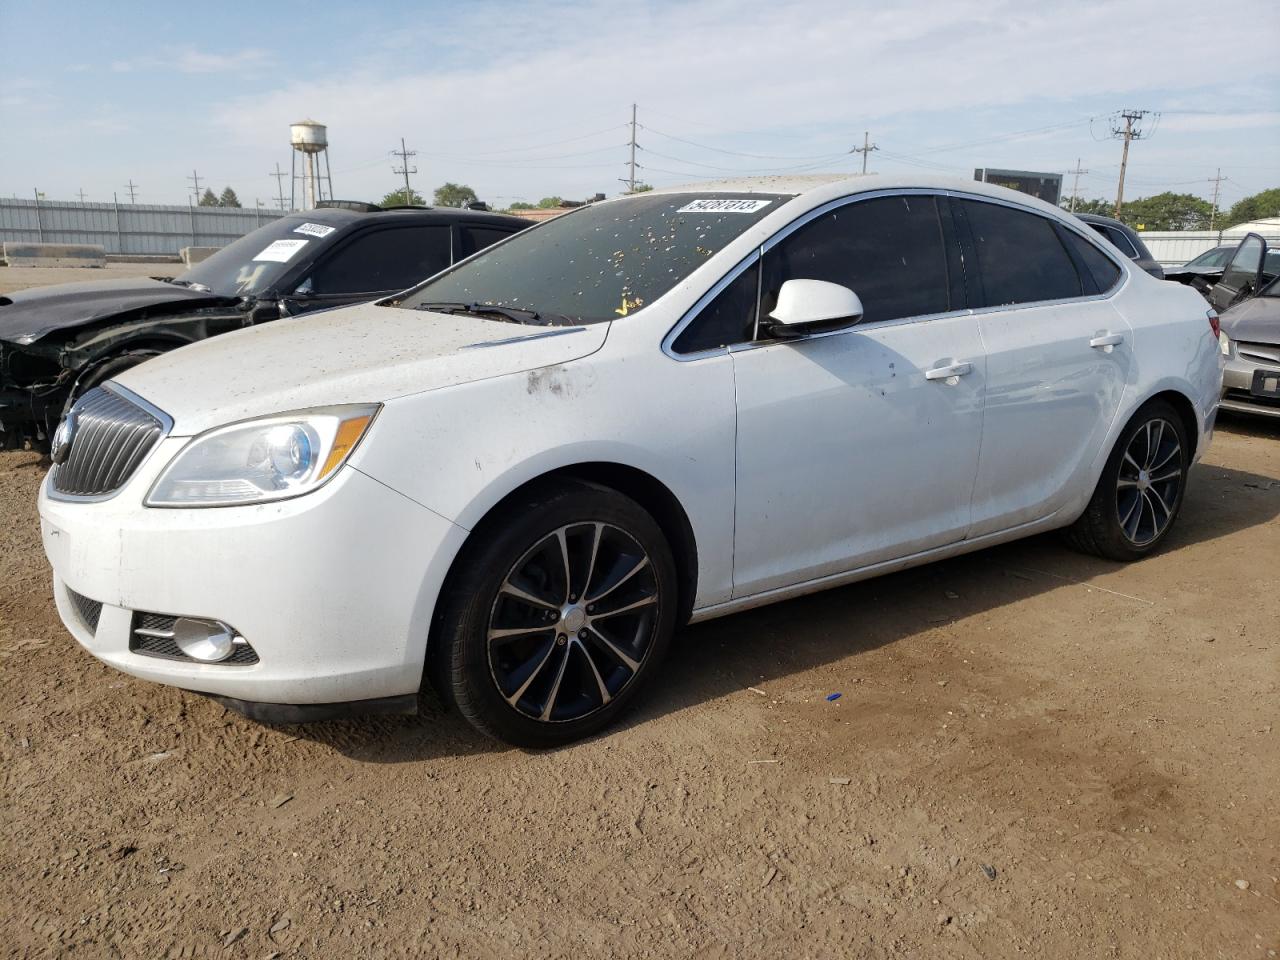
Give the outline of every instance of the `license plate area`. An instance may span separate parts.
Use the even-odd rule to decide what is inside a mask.
[[[1280,371],[1255,370],[1251,387],[1251,393],[1256,396],[1276,399],[1280,399]]]

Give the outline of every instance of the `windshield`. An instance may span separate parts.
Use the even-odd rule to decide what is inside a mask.
[[[263,226],[223,248],[176,278],[174,282],[184,285],[200,285],[219,295],[228,296],[247,296],[261,294],[292,266],[302,259],[312,259],[317,249],[329,243],[337,228],[327,224],[309,221],[303,216],[289,216]]]
[[[1232,246],[1222,246],[1202,254],[1185,264],[1186,267],[1207,268],[1215,268],[1224,266],[1236,248]]]
[[[741,233],[789,199],[789,195],[749,193],[692,193],[642,194],[582,208],[520,234],[427,283],[393,305],[405,308],[431,309],[435,305],[453,310],[472,306],[505,308],[507,317],[518,322],[592,323],[612,320],[637,311],[659,298]]]

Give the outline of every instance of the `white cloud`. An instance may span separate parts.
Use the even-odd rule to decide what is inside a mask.
[[[594,129],[616,120],[620,130],[632,100],[641,103],[641,122],[660,129],[665,125],[645,108],[698,119],[707,125],[700,139],[747,130],[812,130],[829,145],[859,136],[865,124],[885,126],[908,112],[952,111],[961,116],[1010,105],[1123,93],[1129,98],[1166,85],[1193,86],[1221,81],[1220,65],[1203,56],[1202,38],[1219,29],[1219,11],[1196,4],[1174,12],[1163,0],[1080,0],[1064,22],[1060,6],[1015,0],[909,0],[889,6],[874,0],[815,0],[802,4],[692,0],[675,8],[620,7],[597,0],[585,6],[473,4],[444,21],[437,17],[418,43],[399,43],[344,71],[332,60],[326,70],[233,100],[214,115],[240,145],[269,149],[282,142],[288,122],[308,114],[330,125],[330,139],[342,156],[336,166],[377,156],[403,134],[420,150],[419,165],[437,170],[428,179],[521,180],[568,178],[569,174],[493,177],[500,160],[479,158],[474,140],[489,137],[491,149],[554,139],[535,133]],[[1270,41],[1261,30],[1236,37],[1241,62],[1257,62]],[[1237,18],[1264,23],[1272,7],[1258,0],[1243,0]],[[1159,64],[1178,64],[1177,75],[1136,58],[1133,37],[1142,36],[1142,50],[1160,50]],[[688,150],[650,135],[641,139],[650,149],[682,158]],[[611,189],[620,169],[571,175]],[[674,164],[642,153],[642,162],[656,169]],[[470,162],[432,159],[429,152],[472,157]],[[560,158],[559,165],[592,164],[592,158]],[[609,143],[607,137],[579,146],[580,151]],[[571,154],[570,146],[544,154]]]
[[[1280,111],[1259,111],[1255,112],[1203,114],[1166,114],[1160,118],[1158,129],[1162,129],[1166,132],[1200,132],[1273,127],[1280,127]]]
[[[186,74],[199,74],[232,72],[259,65],[267,58],[267,51],[254,48],[228,53],[216,53],[186,48],[173,55],[165,57],[145,56],[124,60],[114,60],[109,65],[109,69],[116,73],[130,73],[140,71],[153,71],[157,72],[174,71]]]

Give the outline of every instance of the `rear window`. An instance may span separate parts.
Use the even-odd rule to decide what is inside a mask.
[[[1085,267],[1099,293],[1108,291],[1117,283],[1121,275],[1120,269],[1111,259],[1106,256],[1092,243],[1070,230],[1062,229],[1061,233],[1065,241]]]
[[[968,223],[974,246],[984,295],[981,306],[999,306],[1081,297],[1083,291],[1080,278],[1051,221],[1037,214],[986,202],[962,200],[957,204]]]

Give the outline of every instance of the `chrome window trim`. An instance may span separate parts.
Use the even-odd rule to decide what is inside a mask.
[[[1096,294],[978,308],[969,307],[943,313],[911,316],[865,324],[860,323],[844,328],[787,340],[791,343],[825,338],[858,329],[878,329],[886,326],[929,321],[967,315],[977,316],[1014,309],[1025,309],[1104,300],[1115,296],[1129,280],[1130,260],[1118,260],[1100,244],[1101,238],[1086,224],[1079,228],[1064,217],[1058,218],[1021,203],[955,188],[891,188],[864,192],[834,199],[812,209],[780,228],[696,301],[668,332],[661,342],[662,351],[673,360],[685,362],[771,345],[780,341],[752,341],[685,354],[674,351],[672,345],[675,339],[724,288],[753,263],[760,261],[772,248],[802,227],[831,211],[864,200],[900,196],[932,196],[986,202],[1038,216],[1071,231],[1089,243],[1119,270],[1119,279],[1108,290]],[[758,307],[762,290],[757,292]]]
[[[122,493],[171,432],[174,422],[171,416],[144,398],[114,381],[109,380],[99,385],[102,389],[112,392],[142,409],[157,420],[160,424],[161,430],[151,448],[135,468],[134,475],[130,477],[116,489],[106,494],[86,495],[67,494],[57,491],[52,483],[55,470],[50,470],[45,481],[46,496],[51,500],[72,503],[91,503],[108,501]]]
[[[674,348],[674,342],[702,311],[711,302],[744,272],[760,261],[762,253],[761,248],[756,248],[740,261],[689,308],[663,338],[661,345],[662,351],[674,360],[685,362],[728,353],[732,345],[718,347],[687,353],[677,352]],[[757,288],[757,308],[759,303],[759,292]]]

